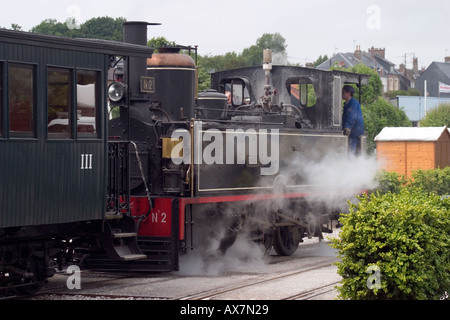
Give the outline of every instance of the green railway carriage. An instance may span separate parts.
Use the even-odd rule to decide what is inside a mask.
[[[105,228],[103,223],[107,210],[108,165],[109,157],[107,124],[108,118],[108,71],[119,56],[126,62],[129,56],[145,58],[151,57],[153,51],[150,47],[108,41],[84,39],[73,39],[6,30],[0,30],[0,286],[18,286],[16,282],[34,285],[46,277],[52,268],[47,266],[52,251],[58,251],[47,242],[54,238],[73,237],[92,227],[98,227],[98,234]],[[39,257],[39,267],[29,269],[31,265],[36,265],[35,258]],[[25,275],[34,273],[30,279],[24,279]]]
[[[152,52],[150,48],[145,49],[119,43],[61,38],[18,32],[0,31],[0,86],[1,90],[0,111],[0,227],[51,224],[103,218],[106,212],[105,205],[107,161],[107,106],[106,90],[110,56],[138,54],[148,57]]]

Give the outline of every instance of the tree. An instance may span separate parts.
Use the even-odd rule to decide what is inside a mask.
[[[244,59],[247,67],[248,66],[262,65],[263,55],[263,51],[266,49],[271,49],[275,54],[279,54],[286,55],[286,47],[287,47],[285,38],[278,33],[270,34],[265,32],[261,37],[257,39],[256,43],[257,44],[243,50],[242,55]]]
[[[59,22],[55,19],[47,19],[43,21],[38,25],[32,28],[30,32],[51,35],[71,37],[99,39],[117,41],[123,41],[123,23],[127,20],[123,18],[97,17],[99,18],[93,18],[80,25],[80,29],[73,28],[69,28],[67,22]]]
[[[274,33],[272,34],[266,33],[261,36],[261,37],[257,39],[256,44],[257,47],[264,50],[265,49],[270,49],[275,52],[282,53],[286,53],[286,47],[287,47],[285,38],[279,33]]]
[[[319,65],[328,60],[328,56],[326,55],[322,57],[322,55],[320,55],[318,59],[315,61],[313,63],[315,67],[319,66]]]
[[[158,48],[166,46],[176,46],[176,44],[174,41],[170,41],[168,40],[164,37],[153,37],[153,38],[147,41],[147,46],[155,48],[155,49]]]
[[[280,53],[286,56],[286,40],[278,33],[271,34],[266,33],[256,40],[256,44],[244,49],[242,53],[230,52],[220,55],[211,56],[209,55],[204,56],[198,55],[199,79],[199,87],[201,90],[209,88],[210,80],[209,72],[211,72],[256,65],[262,65],[263,49],[271,49],[274,54]],[[93,18],[80,25],[80,28],[68,28],[68,22],[59,22],[54,19],[47,19],[43,21],[38,25],[32,28],[31,32],[52,35],[71,37],[101,39],[108,40],[123,41],[123,29],[122,24],[127,20],[123,18],[97,17],[99,18]],[[172,46],[176,43],[163,37],[155,37],[148,41],[148,46],[157,48],[166,45]]]
[[[375,136],[385,127],[410,127],[411,123],[403,110],[392,105],[381,97],[378,97],[378,99],[372,103],[366,105],[362,105],[362,110],[364,119],[365,131],[367,131],[367,148],[369,152],[373,152],[376,146],[374,140]]]
[[[362,97],[356,97],[360,100],[361,104],[370,104],[376,102],[382,95],[382,90],[383,86],[380,78],[377,72],[371,68],[362,64],[358,64],[346,70],[347,71],[356,73],[369,75],[369,80],[367,85],[362,85]],[[359,90],[356,90],[357,95],[359,95]]]
[[[87,38],[108,40],[117,41],[123,41],[123,24],[127,20],[124,18],[119,18],[121,17],[115,19],[110,17],[100,17],[96,18],[93,18],[80,25],[79,33],[81,38]]]
[[[207,55],[203,56],[199,55],[197,65],[199,69],[199,91],[201,91],[210,88],[210,73],[224,70],[237,68],[241,67],[245,67],[247,65],[246,61],[243,56],[238,54],[235,52],[229,52],[224,55],[214,55],[216,56]]]
[[[66,23],[59,22],[55,19],[46,19],[36,26],[31,29],[31,32],[36,33],[50,35],[62,36],[73,37],[73,35],[74,31],[73,31],[67,27]]]
[[[437,127],[446,126],[450,128],[450,104],[442,104],[427,113],[427,114],[420,122],[420,126],[423,127]]]
[[[17,24],[13,23],[12,25],[11,23],[11,29],[17,31],[23,31],[21,26]]]
[[[199,79],[199,90],[203,90],[209,88],[210,84],[210,73],[224,70],[257,65],[262,65],[263,61],[263,51],[266,49],[271,49],[275,54],[279,53],[285,55],[286,53],[286,40],[278,33],[271,34],[266,33],[256,40],[256,44],[244,49],[241,54],[234,52],[229,52],[222,55],[217,55],[213,56],[209,55],[202,56],[198,55]]]

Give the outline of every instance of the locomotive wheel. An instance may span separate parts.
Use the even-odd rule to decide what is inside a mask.
[[[35,295],[42,287],[42,282],[30,282],[30,284],[22,287],[20,287],[18,291],[19,295]]]
[[[264,233],[264,238],[263,242],[264,250],[264,255],[268,255],[270,252],[274,243],[274,234],[273,232],[271,233]]]
[[[20,292],[25,294],[32,295],[36,294],[41,288],[45,282],[48,277],[53,276],[54,272],[54,266],[52,261],[49,261],[43,258],[38,258],[33,255],[30,259],[30,264],[28,270],[33,275],[30,279],[26,279],[22,280],[28,285],[26,285],[20,288]]]
[[[301,238],[298,232],[297,227],[292,227],[285,226],[281,227],[278,227],[274,233],[274,237],[273,246],[277,254],[283,256],[289,256],[293,254],[297,249]]]
[[[241,223],[242,223],[240,219],[234,219],[226,231],[224,237],[221,239],[219,247],[220,252],[223,254],[227,251],[229,247],[231,247],[234,243],[241,227]]]
[[[237,233],[228,232],[226,236],[220,240],[219,251],[223,254],[225,254],[228,249],[229,248],[233,245],[237,237]]]
[[[311,239],[316,235],[317,226],[317,222],[315,218],[312,214],[309,214],[307,218],[308,224],[307,232],[308,234],[308,238]]]

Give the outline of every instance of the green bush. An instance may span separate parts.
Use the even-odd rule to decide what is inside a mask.
[[[412,172],[410,179],[406,179],[404,176],[394,172],[390,172],[383,170],[377,173],[375,177],[375,181],[377,185],[376,189],[369,191],[372,193],[376,193],[383,194],[388,192],[399,193],[405,186],[409,188],[418,188],[422,190],[426,193],[433,193],[439,195],[450,195],[450,166],[443,169],[417,170]]]
[[[342,278],[341,284],[338,288],[339,297],[345,299],[438,299],[450,291],[450,199],[422,192],[415,188],[404,188],[398,193],[372,194],[359,197],[360,203],[351,205],[349,213],[339,218],[343,224],[339,239],[332,240],[332,246],[337,249],[341,262],[337,263],[338,273]]]
[[[450,167],[447,167],[443,169],[423,170],[418,170],[413,172],[409,184],[410,187],[417,187],[422,189],[426,193],[434,193],[438,195],[450,195]]]
[[[390,172],[383,170],[379,172],[375,175],[375,180],[377,184],[377,189],[370,191],[373,193],[377,192],[380,194],[384,194],[388,192],[395,193],[399,193],[407,182],[405,177],[395,172]]]

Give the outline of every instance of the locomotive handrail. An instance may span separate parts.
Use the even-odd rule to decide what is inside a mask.
[[[150,192],[148,188],[148,184],[146,179],[144,170],[142,162],[140,157],[139,154],[138,148],[136,143],[130,140],[130,144],[133,145],[134,149],[135,149],[135,153],[139,167],[141,175],[145,188],[149,204],[149,208],[148,212],[144,215],[136,218],[140,219],[138,220],[142,220],[146,218],[150,213],[152,209],[152,205],[151,196]]]
[[[107,200],[106,207],[107,215],[121,215],[125,210],[128,215],[130,206],[129,204],[130,200],[129,193],[129,162],[128,149],[129,141],[108,141],[108,161],[107,184]]]
[[[280,122],[270,122],[260,121],[262,122],[255,121],[235,120],[228,120],[212,119],[208,119],[204,118],[206,119],[197,119],[203,121],[208,121],[228,124],[246,124],[265,125],[271,125],[284,127],[285,125],[284,123]]]

